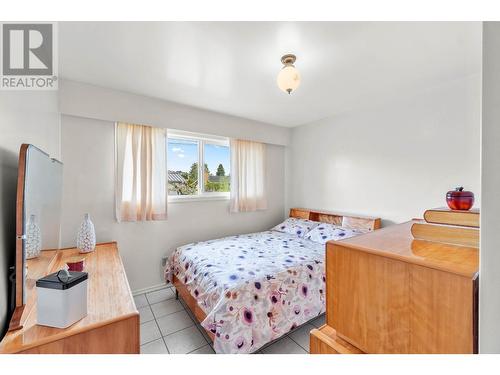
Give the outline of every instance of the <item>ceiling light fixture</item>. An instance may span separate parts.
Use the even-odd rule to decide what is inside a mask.
[[[293,64],[294,64],[296,60],[296,56],[292,54],[287,54],[281,57],[281,61],[284,66],[279,73],[277,79],[277,84],[280,89],[289,94],[294,90],[296,90],[300,84],[300,75],[298,71]]]

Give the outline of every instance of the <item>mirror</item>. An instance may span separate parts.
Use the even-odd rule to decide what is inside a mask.
[[[24,186],[24,193],[23,234],[23,252],[25,259],[37,258],[42,250],[54,250],[60,248],[60,227],[61,205],[62,183],[62,163],[49,157],[49,155],[32,145],[28,145],[26,159]],[[25,295],[22,300],[25,304]]]
[[[49,156],[34,146],[30,145],[28,149],[26,168],[24,203],[24,234],[28,237],[31,222],[34,216],[35,225],[39,227],[41,234],[41,240],[40,247],[42,251],[45,250],[58,249],[60,240],[60,225],[62,182],[62,163],[54,159],[49,158]],[[29,243],[25,240],[25,252]]]
[[[46,153],[32,145],[24,144],[20,148],[17,188],[16,219],[16,279],[15,283],[16,293],[16,307],[9,327],[9,331],[21,328],[23,318],[24,307],[27,303],[28,295],[27,291],[34,287],[34,283],[39,275],[30,275],[28,259],[34,262],[43,257],[43,251],[60,249],[60,241],[61,207],[62,185],[62,163],[52,158]]]

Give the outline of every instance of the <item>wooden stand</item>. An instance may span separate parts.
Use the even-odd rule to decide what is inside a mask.
[[[56,354],[101,353],[139,353],[139,314],[135,306],[120,256],[118,252],[117,243],[113,243],[99,244],[94,252],[82,255],[85,259],[85,266],[84,271],[89,273],[88,284],[88,315],[68,328],[63,329],[41,326],[36,324],[36,290],[35,283],[37,279],[64,267],[67,260],[78,254],[78,249],[70,249],[43,251],[39,257],[27,261],[28,271],[28,278],[26,282],[26,303],[23,316],[23,328],[8,332],[0,344],[0,353]]]
[[[338,345],[346,342],[364,353],[477,353],[478,248],[415,240],[409,232],[413,222],[403,224],[391,226],[365,235],[327,244],[326,267],[327,281],[326,324],[329,329],[323,328],[311,337],[311,343],[315,340],[322,342],[311,345],[311,353],[322,353],[341,352]]]

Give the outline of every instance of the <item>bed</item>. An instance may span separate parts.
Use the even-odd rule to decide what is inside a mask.
[[[325,245],[308,238],[297,229],[298,234],[282,232],[278,226],[268,231],[239,235],[185,245],[176,249],[169,259],[165,269],[165,280],[173,284],[181,297],[213,341],[216,353],[251,353],[308,321],[325,312],[325,271],[324,267]],[[348,229],[351,237],[380,228],[380,219],[293,208],[290,212],[290,216],[301,223],[310,222],[322,229],[319,223],[333,224]]]

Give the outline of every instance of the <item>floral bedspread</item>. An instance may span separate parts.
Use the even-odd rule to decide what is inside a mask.
[[[324,265],[325,245],[284,233],[271,231],[257,233],[233,236],[220,239],[189,244],[176,249],[170,258],[165,270],[165,279],[170,282],[173,274],[185,284],[207,316],[201,325],[215,334],[214,348],[217,353],[252,353],[265,344],[275,339],[324,312],[325,308],[325,269]]]

